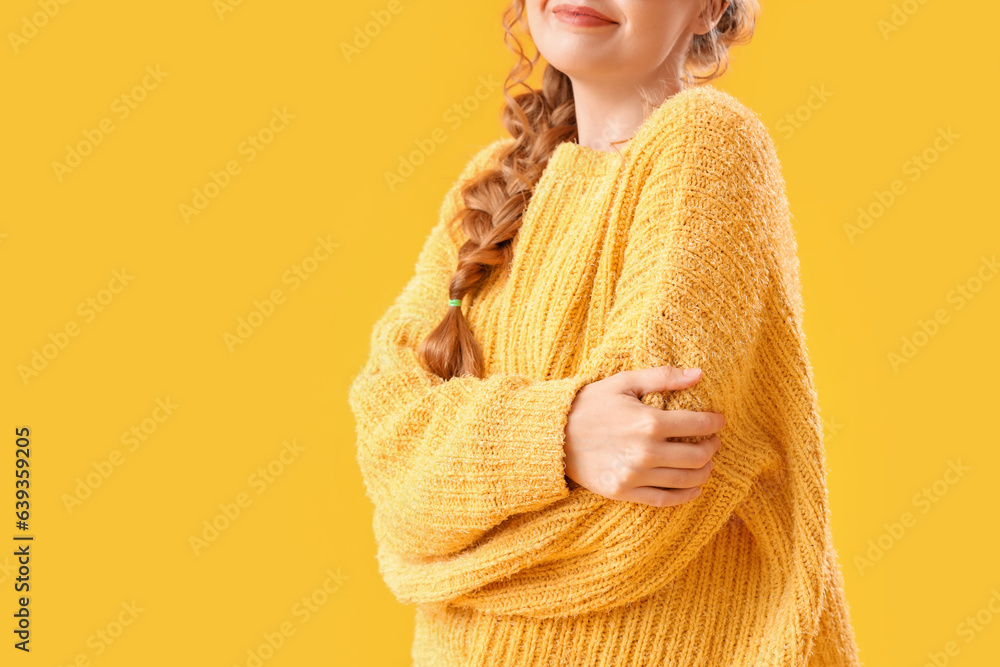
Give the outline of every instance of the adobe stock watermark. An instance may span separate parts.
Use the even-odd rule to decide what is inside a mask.
[[[277,135],[283,132],[288,126],[288,121],[297,117],[284,107],[279,111],[275,106],[272,110],[272,115],[268,122],[255,133],[247,136],[236,148],[237,154],[243,157],[243,164],[237,159],[230,159],[220,171],[209,170],[207,181],[202,185],[193,188],[194,195],[190,203],[182,202],[179,206],[179,212],[185,223],[190,223],[191,218],[198,215],[231,184],[233,177],[242,173],[243,165],[251,163],[273,142]]]
[[[218,504],[219,512],[209,519],[203,520],[200,533],[189,535],[188,542],[197,557],[213,543],[243,514],[243,510],[251,506],[253,499],[249,493],[244,491],[237,494],[233,501],[226,501]],[[294,437],[291,441],[285,440],[279,454],[265,466],[260,467],[248,476],[247,484],[259,497],[284,474],[288,466],[295,462],[305,449]]]
[[[789,139],[810,120],[812,119],[815,112],[822,108],[834,94],[828,91],[825,84],[820,84],[818,88],[816,85],[810,86],[810,94],[803,103],[790,112],[786,113],[776,125],[777,131],[781,133],[784,139]]]
[[[858,207],[856,223],[844,223],[843,228],[850,243],[870,229],[907,190],[906,184],[903,179],[897,178],[891,182],[888,189],[874,191],[874,201],[863,207]],[[904,175],[910,176],[909,182],[917,182],[954,144],[961,135],[956,134],[950,126],[946,128],[938,128],[937,135],[931,144],[921,152],[913,155],[903,163],[901,168]]]
[[[940,331],[942,326],[951,321],[951,315],[946,308],[937,308],[931,318],[918,320],[916,330],[909,335],[901,337],[901,344],[898,350],[890,351],[887,356],[889,364],[893,371],[898,373],[901,366],[909,363]],[[960,311],[973,299],[977,296],[987,282],[991,281],[1000,270],[1000,265],[994,253],[990,258],[983,256],[975,273],[964,281],[955,285],[946,295],[946,302],[953,305],[953,311]]]
[[[31,350],[31,360],[26,364],[18,364],[17,371],[23,383],[26,387],[31,380],[38,377],[49,365],[69,344],[71,339],[80,334],[82,326],[74,319],[70,319],[59,329],[47,335],[49,342]],[[93,296],[89,296],[78,304],[76,311],[86,325],[93,322],[97,315],[106,309],[134,278],[124,269],[112,271],[112,276],[106,287],[99,290]]]
[[[879,561],[916,525],[918,517],[911,511],[904,511],[896,521],[882,523],[884,530],[877,538],[868,540],[866,553],[855,555],[853,561],[861,576]],[[948,460],[948,466],[942,476],[913,495],[910,502],[920,514],[928,514],[942,499],[971,469],[959,460]]]
[[[140,82],[114,99],[110,106],[111,115],[103,117],[94,128],[86,128],[82,130],[83,138],[72,145],[66,144],[64,161],[53,160],[52,167],[58,182],[63,182],[66,176],[83,163],[83,159],[92,154],[96,147],[102,143],[107,135],[111,134],[116,128],[113,116],[122,122],[147,99],[148,94],[159,86],[169,73],[162,71],[159,65],[145,67],[146,74]]]
[[[415,148],[404,154],[399,155],[397,161],[398,165],[395,171],[384,171],[384,177],[391,193],[393,192],[423,164],[436,151],[437,147],[449,139],[448,131],[456,131],[480,106],[496,89],[501,87],[501,83],[494,80],[492,73],[489,77],[480,76],[476,87],[473,92],[452,105],[444,112],[442,119],[447,127],[435,127],[427,136],[414,139]]]
[[[85,476],[76,478],[76,485],[72,493],[63,493],[61,499],[68,513],[72,514],[74,510],[82,505],[84,501],[90,498],[97,489],[101,487],[126,460],[121,450],[115,448],[106,458],[91,462],[92,472],[88,472]],[[121,433],[120,442],[127,447],[127,452],[136,452],[180,406],[172,402],[169,396],[155,399],[155,406],[148,416]]]
[[[371,44],[392,21],[399,14],[403,11],[404,7],[400,0],[390,0],[384,9],[374,9],[369,12],[373,19],[355,27],[353,37],[350,42],[340,41],[340,49],[348,64]]]
[[[91,652],[79,652],[67,663],[65,667],[90,667],[93,659],[102,655],[123,636],[126,628],[130,627],[145,609],[139,606],[134,598],[131,602],[124,601],[120,604],[121,608],[110,621],[87,637],[86,646]],[[63,667],[63,663],[59,663],[58,667]]]
[[[903,0],[903,2],[893,5],[888,19],[882,18],[878,20],[876,25],[885,42],[889,39],[890,35],[900,30],[922,7],[929,0]]]
[[[8,39],[15,54],[33,38],[37,35],[39,30],[47,25],[61,10],[62,6],[68,4],[71,0],[37,0],[36,4],[41,9],[29,15],[22,16],[19,32],[8,31]]]
[[[984,632],[994,619],[1000,616],[1000,590],[993,586],[990,590],[990,596],[983,605],[972,615],[968,615],[955,626],[954,634],[961,638],[966,645],[970,643]],[[951,663],[952,659],[960,654],[961,648],[957,640],[948,640],[940,650],[926,652],[927,660],[922,667],[945,667]]]
[[[281,288],[274,288],[265,299],[255,299],[251,310],[247,315],[238,317],[235,330],[223,332],[223,341],[231,354],[251,337],[275,312],[278,306],[285,303],[286,295]],[[331,241],[331,234],[325,237],[317,237],[317,242],[310,254],[294,264],[282,273],[281,280],[282,284],[288,285],[289,292],[296,292],[331,256],[332,250],[339,245]]]
[[[243,4],[243,0],[213,0],[212,5],[220,21],[224,20],[227,14],[232,13],[238,7]]]
[[[304,595],[291,606],[290,614],[299,621],[299,627],[305,624],[329,602],[331,596],[337,593],[349,577],[341,573],[338,567],[335,573],[331,568],[325,571],[325,577],[321,583],[306,595]],[[272,658],[275,654],[298,629],[291,620],[284,620],[274,631],[262,633],[263,641],[246,650],[246,657],[242,662],[234,663],[234,667],[262,667],[264,663]]]
[[[824,438],[827,439],[831,438],[838,434],[843,427],[843,425],[836,422],[834,418],[821,417],[821,422],[824,428]]]
[[[9,556],[5,556],[3,561],[0,565],[0,584],[4,584],[13,575],[17,573],[17,565],[12,564]]]

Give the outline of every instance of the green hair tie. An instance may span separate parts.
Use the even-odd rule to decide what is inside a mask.
[[[456,306],[461,307],[462,303],[462,299],[450,299],[449,302],[449,307],[454,306]]]

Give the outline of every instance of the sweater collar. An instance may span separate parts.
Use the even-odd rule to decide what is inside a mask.
[[[713,88],[710,83],[683,89],[665,100],[649,114],[626,145],[614,147],[607,151],[600,150],[581,145],[573,141],[565,141],[558,144],[548,162],[570,169],[596,175],[607,173],[609,169],[616,167],[638,147],[647,142],[650,134],[655,134],[666,120],[668,110],[674,106],[682,103],[689,96],[697,93],[699,89]]]
[[[620,147],[616,150],[604,151],[595,149],[581,145],[573,141],[565,141],[558,144],[549,159],[549,164],[562,168],[592,174],[605,173],[609,168],[620,164],[624,151]]]

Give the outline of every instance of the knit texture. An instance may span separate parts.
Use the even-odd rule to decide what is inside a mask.
[[[796,245],[783,179],[771,137],[757,115],[728,93],[707,84],[676,92],[649,115],[624,150],[604,152],[569,142],[559,143],[539,179],[514,242],[513,262],[462,303],[463,311],[484,354],[485,377],[441,379],[421,366],[415,348],[445,315],[458,249],[467,240],[459,223],[446,224],[461,204],[459,187],[494,160],[510,136],[479,149],[451,187],[417,261],[414,276],[373,328],[369,358],[350,386],[349,403],[357,422],[357,458],[371,502],[380,573],[397,600],[415,606],[414,667],[651,666],[860,666],[830,522],[821,423],[805,337]],[[688,389],[647,394],[640,400],[656,408],[722,412],[727,419],[712,473],[697,499],[665,508],[603,498],[564,477],[565,425],[577,390],[620,371],[665,365],[703,368],[703,379]]]

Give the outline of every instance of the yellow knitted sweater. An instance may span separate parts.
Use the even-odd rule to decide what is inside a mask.
[[[448,193],[407,285],[374,327],[369,358],[348,391],[357,426],[357,460],[372,504],[379,570],[396,599],[415,606],[415,667],[650,666],[844,666],[860,664],[830,525],[821,421],[804,334],[797,251],[781,170],[772,141],[759,117],[731,95],[708,84],[682,90],[654,109],[622,152],[602,152],[569,141],[558,144],[533,192],[514,243],[513,261],[462,306],[484,356],[486,377],[439,378],[423,368],[414,350],[449,308],[447,289],[464,237],[460,224],[446,224],[460,203],[459,186],[490,163],[511,137],[496,140],[476,153]],[[666,508],[603,498],[564,477],[564,431],[574,394],[584,385],[624,370],[666,365],[703,368],[703,380],[684,390],[646,394],[641,401],[658,408],[723,412],[727,420],[713,470],[698,499]]]

